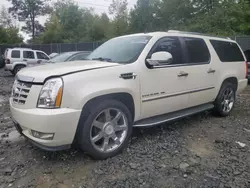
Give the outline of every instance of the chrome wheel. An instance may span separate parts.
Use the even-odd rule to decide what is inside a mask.
[[[120,147],[126,138],[128,133],[128,121],[126,116],[121,110],[113,108],[103,110],[101,113],[100,112],[94,120],[91,126],[90,132],[90,136],[91,142],[94,148],[101,152],[107,153],[115,150]]]
[[[231,111],[233,107],[235,100],[235,94],[233,89],[231,88],[227,88],[224,92],[221,105],[222,105],[222,108],[223,112],[227,113]]]

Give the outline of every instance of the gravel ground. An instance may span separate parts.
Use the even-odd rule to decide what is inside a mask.
[[[233,112],[230,117],[224,118],[213,117],[209,112],[202,113],[182,120],[165,125],[147,129],[134,129],[134,133],[129,148],[121,154],[113,158],[103,161],[97,161],[93,160],[78,150],[73,149],[61,152],[49,152],[43,151],[33,146],[16,132],[11,121],[8,102],[8,99],[14,78],[9,74],[0,70],[0,182],[0,188],[7,187],[32,187],[45,188],[50,187],[67,188],[71,187],[84,188],[110,187],[115,188],[132,188],[137,187],[154,188],[163,187],[161,188],[183,187],[188,188],[205,187],[210,188],[214,187],[223,188],[250,188],[250,182],[250,85],[238,98],[237,104]]]

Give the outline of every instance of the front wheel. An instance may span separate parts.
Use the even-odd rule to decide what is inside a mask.
[[[122,103],[118,101],[114,100],[108,100],[92,106],[89,111],[90,112],[84,124],[80,124],[81,128],[79,130],[78,139],[78,143],[81,149],[89,154],[96,159],[104,159],[115,156],[121,152],[128,144],[132,131],[132,117],[130,112],[126,106]]]
[[[236,86],[233,84],[229,82],[227,82],[223,84],[215,102],[215,107],[214,112],[218,115],[224,117],[229,115],[233,108],[235,103],[236,97]]]

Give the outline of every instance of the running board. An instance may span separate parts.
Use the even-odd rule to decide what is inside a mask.
[[[135,121],[134,127],[145,127],[152,126],[164,123],[182,118],[188,116],[198,113],[208,110],[215,108],[214,107],[214,105],[209,103],[210,104],[206,104],[190,108],[174,112],[166,114],[153,117],[137,121],[136,123]]]

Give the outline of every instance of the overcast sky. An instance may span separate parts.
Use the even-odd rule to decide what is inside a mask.
[[[80,7],[91,8],[91,7],[94,8],[96,13],[100,14],[104,12],[108,14],[109,13],[108,8],[109,6],[112,2],[112,0],[94,0],[96,1],[90,0],[75,0],[73,1],[77,2]],[[10,5],[11,7],[11,3],[6,0],[0,0],[0,6],[4,5],[7,9]],[[128,7],[129,9],[133,7],[137,0],[127,0],[128,2]],[[40,23],[44,24],[45,20],[46,22],[47,17],[40,17],[39,19]],[[28,37],[25,33],[21,32],[20,32],[24,37],[26,40]],[[56,0],[52,0],[52,2],[56,2]],[[19,23],[20,27],[21,27],[22,23]]]

